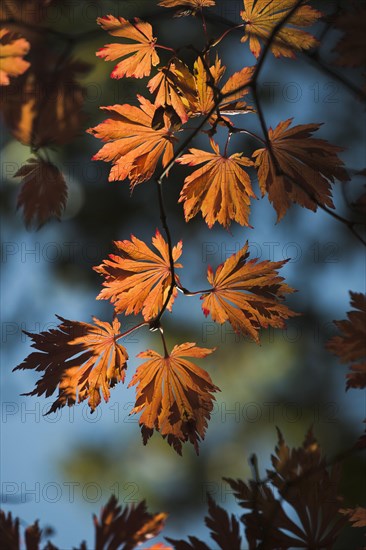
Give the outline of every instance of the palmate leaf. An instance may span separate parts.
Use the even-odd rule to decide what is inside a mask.
[[[227,228],[233,220],[240,224],[249,226],[250,198],[256,198],[251,186],[249,175],[242,167],[253,166],[253,162],[238,152],[229,157],[221,155],[217,144],[211,139],[211,145],[214,153],[191,148],[188,153],[177,159],[178,163],[193,166],[204,164],[186,178],[180,194],[179,202],[184,202],[184,214],[187,222],[200,211],[210,229],[216,221]]]
[[[153,251],[142,241],[131,234],[131,240],[115,241],[118,255],[112,255],[99,266],[94,267],[95,271],[104,276],[103,290],[99,294],[97,299],[106,299],[111,301],[117,313],[136,314],[142,311],[143,316],[145,320],[151,320],[160,312],[167,298],[172,282],[168,245],[158,230],[152,239],[152,243],[158,254]],[[181,264],[176,263],[182,252],[182,243],[181,241],[172,249],[174,268],[182,268]],[[177,291],[175,287],[166,308],[171,310]],[[176,282],[180,281],[176,275]]]
[[[127,104],[101,108],[109,112],[110,118],[95,127],[88,130],[88,132],[106,143],[98,153],[93,156],[93,160],[101,160],[114,163],[109,176],[109,181],[122,180],[129,178],[132,190],[135,185],[151,178],[162,155],[162,166],[167,166],[173,157],[173,144],[176,139],[171,131],[170,118],[164,114],[163,127],[158,130],[152,128],[154,115],[157,108],[148,100],[138,95],[140,107],[132,106]]]
[[[280,431],[278,429],[278,444],[271,458],[273,469],[267,470],[266,480],[259,484],[258,480],[243,481],[224,478],[233,490],[240,506],[248,511],[241,518],[246,528],[246,535],[249,545],[249,550],[255,550],[260,547],[269,550],[300,548],[304,549],[315,548],[332,548],[347,520],[340,514],[341,498],[337,495],[340,478],[340,467],[339,463],[328,470],[326,461],[321,452],[320,447],[311,430],[306,435],[302,447],[291,449],[287,446]]]
[[[94,325],[80,322],[67,320],[57,316],[61,324],[56,328],[36,334],[25,332],[33,341],[32,347],[38,351],[33,352],[18,366],[14,370],[32,369],[43,373],[43,377],[36,383],[35,389],[25,395],[51,396],[58,388],[58,395],[47,414],[51,413],[66,405],[70,406],[88,399],[88,404],[92,412],[101,403],[101,391],[105,401],[109,400],[111,387],[125,379],[125,372],[128,355],[125,348],[116,341],[119,334],[120,324],[116,318],[112,325],[93,317]]]
[[[215,274],[209,266],[207,277],[209,282],[212,287],[212,291],[201,296],[203,313],[207,316],[209,313],[215,322],[222,324],[228,321],[236,332],[248,336],[259,344],[259,329],[268,327],[281,328],[285,327],[285,320],[298,314],[293,312],[285,305],[279,301],[287,294],[295,291],[283,282],[283,278],[278,275],[278,270],[285,264],[287,260],[278,262],[264,261],[257,263],[257,259],[249,260],[248,242],[241,250],[231,256],[217,268]]]
[[[194,343],[185,343],[174,347],[169,355],[163,356],[153,350],[148,350],[139,354],[138,357],[148,359],[136,371],[129,386],[136,386],[136,403],[130,414],[142,413],[139,420],[145,445],[156,429],[178,453],[182,454],[182,443],[188,441],[193,444],[197,455],[199,451],[198,444],[200,439],[204,439],[205,432],[213,405],[213,393],[220,390],[213,383],[208,373],[185,358],[204,358],[215,350],[197,347]]]
[[[22,58],[30,51],[30,43],[24,38],[15,33],[4,28],[0,30],[0,86],[6,86],[10,84],[10,77],[16,77],[24,73],[29,68],[30,63]]]
[[[265,43],[271,35],[274,29],[286,16],[296,4],[298,0],[243,0],[244,8],[240,15],[245,23],[245,34],[241,40],[243,42],[249,40],[250,50],[257,59],[262,51],[261,42]],[[295,58],[295,50],[305,50],[313,47],[319,43],[312,35],[296,27],[306,27],[311,25],[317,21],[323,14],[308,4],[302,4],[288,20],[284,26],[278,31],[270,47],[273,54],[277,57],[281,56]]]
[[[188,115],[189,107],[197,101],[197,94],[195,84],[195,80],[188,68],[182,61],[176,58],[167,67],[163,67],[148,83],[148,87],[151,93],[156,94],[155,99],[155,106],[167,109],[172,108],[180,119],[183,124],[187,122],[189,117]]]
[[[217,56],[214,64],[206,67],[200,56],[194,63],[194,75],[197,99],[190,103],[189,116],[207,115],[213,108],[217,102],[217,98],[214,89],[216,87],[218,91],[220,82],[225,72],[226,68]],[[240,101],[250,90],[245,86],[249,84],[254,72],[254,67],[244,67],[244,68],[230,76],[226,83],[221,87],[220,91],[222,95],[227,95],[220,102],[219,108],[222,115],[229,114],[243,114],[249,112],[253,112],[253,108],[247,105],[244,101]],[[208,121],[212,124],[216,119],[216,112],[214,112]],[[234,91],[240,89],[240,91]]]
[[[112,78],[120,79],[126,76],[131,77],[140,78],[150,75],[152,66],[158,65],[159,59],[155,48],[156,38],[153,37],[151,25],[136,18],[131,22],[121,17],[117,18],[111,15],[108,15],[97,19],[97,23],[105,30],[114,36],[130,40],[132,42],[125,44],[119,44],[117,43],[106,45],[95,54],[107,61],[111,61],[121,58],[125,58],[117,64],[111,74]]]
[[[346,388],[357,388],[362,389],[366,387],[366,295],[361,293],[350,292],[352,311],[347,312],[348,320],[334,321],[341,334],[330,339],[327,344],[327,349],[339,357],[341,363],[350,363],[350,370],[347,376],[347,383]]]
[[[267,194],[277,213],[277,221],[281,220],[293,202],[311,210],[316,211],[319,204],[327,207],[334,208],[332,198],[330,182],[337,180],[346,182],[350,179],[338,155],[343,149],[322,139],[313,138],[312,134],[319,129],[320,124],[314,124],[298,125],[290,128],[292,118],[279,123],[275,130],[269,129],[269,137],[271,144],[271,151],[265,147],[252,153],[258,173],[259,185],[263,196]]]

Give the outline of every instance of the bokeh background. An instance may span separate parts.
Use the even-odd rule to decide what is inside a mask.
[[[365,258],[362,247],[346,227],[322,211],[315,214],[295,205],[277,226],[275,212],[266,198],[252,202],[251,229],[233,224],[229,232],[216,225],[210,232],[199,215],[187,225],[177,201],[186,171],[183,167],[174,168],[164,188],[168,217],[174,241],[183,240],[183,285],[193,290],[205,287],[207,265],[215,267],[249,240],[252,256],[275,261],[290,258],[282,273],[289,284],[299,290],[287,302],[302,315],[288,322],[285,330],[263,332],[260,346],[234,335],[229,325],[218,326],[203,317],[198,297],[178,297],[173,312],[162,319],[169,346],[189,340],[206,347],[218,346],[218,350],[203,363],[220,390],[199,458],[187,444],[180,458],[157,433],[144,448],[136,418],[128,416],[134,402],[134,388],[115,387],[108,404],[102,404],[93,416],[85,404],[44,417],[52,400],[20,396],[35,387],[36,372],[11,372],[31,350],[29,340],[21,330],[36,332],[56,326],[55,313],[70,319],[89,322],[91,315],[110,321],[113,307],[96,299],[102,279],[91,269],[113,251],[112,240],[129,238],[131,233],[148,242],[160,223],[156,191],[151,181],[136,187],[131,197],[127,182],[107,183],[109,165],[90,161],[101,144],[83,131],[104,118],[98,106],[136,102],[136,93],[148,94],[145,81],[109,79],[113,65],[95,57],[95,51],[109,41],[105,33],[96,29],[95,17],[107,14],[152,18],[154,33],[166,45],[201,44],[204,36],[198,19],[172,19],[151,0],[101,1],[56,3],[44,24],[61,31],[80,33],[91,30],[89,38],[75,43],[72,57],[91,64],[91,70],[79,81],[86,87],[84,126],[72,144],[49,150],[50,158],[61,167],[69,186],[69,200],[61,223],[51,222],[38,231],[26,230],[20,213],[15,209],[19,181],[11,177],[30,154],[29,147],[21,146],[3,126],[1,134],[2,166],[1,234],[2,242],[1,290],[1,400],[1,483],[2,507],[19,516],[24,527],[39,517],[41,526],[51,525],[55,531],[51,541],[67,550],[84,540],[93,548],[92,513],[97,513],[113,491],[124,504],[146,499],[150,511],[170,513],[164,534],[175,538],[195,535],[209,541],[203,521],[208,489],[223,507],[240,513],[223,476],[248,478],[251,474],[247,458],[257,452],[261,474],[265,475],[276,440],[276,425],[280,428],[291,447],[300,445],[310,425],[329,458],[349,447],[362,432],[366,395],[361,391],[345,392],[345,369],[323,346],[336,331],[331,321],[344,318],[349,308],[349,290],[365,292]],[[260,90],[268,126],[293,116],[294,123],[323,122],[319,136],[345,148],[341,156],[351,170],[352,182],[344,189],[334,184],[336,211],[348,218],[353,216],[347,205],[359,195],[363,182],[355,173],[365,167],[365,131],[363,106],[345,87],[300,56],[298,61],[277,61],[269,55],[261,75]],[[345,463],[341,487],[346,506],[360,505],[365,494],[364,463],[358,454]],[[231,33],[220,52],[228,74],[255,62],[246,44],[240,44],[240,34]],[[160,337],[143,329],[124,339],[130,356],[127,383],[138,365],[137,353],[150,347],[161,348]],[[239,22],[240,1],[218,0],[215,15]],[[231,140],[231,151],[251,152],[256,144],[241,134]],[[332,30],[321,53],[331,61],[333,47],[340,34]],[[360,543],[359,530],[348,531],[338,548]],[[260,133],[256,115],[244,115],[238,123]],[[217,23],[207,26],[214,37],[225,27]],[[334,2],[315,3],[327,12],[334,10]],[[198,137],[193,143],[204,148],[208,145],[207,137]],[[357,84],[357,76],[353,70],[344,73]],[[51,48],[64,48],[62,41],[53,40]],[[137,320],[127,318],[127,328]]]

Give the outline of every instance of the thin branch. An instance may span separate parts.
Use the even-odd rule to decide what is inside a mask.
[[[123,338],[144,326],[148,326],[149,324],[149,322],[141,322],[141,323],[124,332],[119,334],[114,337],[115,342],[116,341]]]

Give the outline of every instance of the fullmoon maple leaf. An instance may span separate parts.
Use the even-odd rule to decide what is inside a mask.
[[[203,313],[207,316],[209,313],[214,321],[221,324],[227,321],[231,324],[235,332],[250,336],[255,342],[259,343],[259,329],[268,327],[283,328],[285,319],[297,315],[286,306],[280,302],[284,295],[295,291],[283,282],[283,278],[278,275],[278,270],[285,264],[287,260],[278,262],[264,261],[257,263],[257,259],[248,260],[248,242],[241,250],[231,256],[222,264],[218,267],[215,274],[209,266],[208,273],[208,281],[212,287],[212,291],[201,296]]]
[[[132,189],[135,185],[151,178],[162,155],[163,167],[167,166],[173,157],[173,143],[176,139],[173,135],[170,126],[170,118],[165,114],[163,118],[164,124],[163,128],[156,130],[151,127],[156,108],[150,101],[138,95],[140,107],[132,106],[127,104],[101,108],[110,113],[110,118],[93,128],[86,131],[107,143],[93,156],[93,160],[101,160],[114,163],[109,176],[109,181],[122,180],[129,178]]]
[[[30,225],[33,219],[40,228],[50,217],[54,216],[59,219],[65,207],[67,198],[67,186],[64,177],[57,167],[52,164],[41,159],[30,158],[25,165],[21,166],[13,177],[22,177],[22,187],[18,197],[17,208],[23,208],[24,214],[24,218],[26,225]]]
[[[0,30],[0,86],[6,86],[10,84],[10,77],[16,77],[24,73],[29,68],[30,63],[22,58],[30,51],[30,44],[26,39],[19,36],[19,34],[12,32],[4,28]]]
[[[105,277],[104,287],[96,299],[106,299],[112,302],[117,313],[136,314],[141,311],[145,320],[150,320],[156,316],[162,308],[167,298],[172,282],[168,245],[158,230],[152,239],[152,243],[158,252],[158,254],[153,251],[142,241],[132,235],[131,240],[115,241],[118,255],[111,254],[102,264],[93,269]],[[181,264],[176,263],[182,252],[182,242],[179,242],[173,249],[174,268],[182,268]],[[167,308],[171,310],[177,291],[175,287],[169,301]],[[180,282],[177,275],[175,281]]]
[[[259,149],[253,153],[258,174],[259,185],[263,196],[268,192],[268,197],[277,212],[277,222],[284,216],[293,201],[311,210],[316,211],[318,204],[334,208],[332,200],[330,183],[336,179],[342,182],[348,181],[349,177],[342,162],[336,154],[344,150],[323,140],[312,137],[313,133],[319,129],[320,124],[311,124],[299,125],[289,128],[292,118],[279,123],[275,130],[269,129],[269,137],[271,144],[271,152],[266,148]]]
[[[119,58],[125,58],[117,64],[111,74],[112,78],[120,79],[126,76],[131,77],[140,78],[150,75],[152,66],[158,65],[159,59],[155,48],[156,38],[153,37],[151,25],[136,18],[131,22],[121,17],[117,18],[111,15],[108,15],[97,19],[98,24],[111,35],[131,40],[131,43],[123,44],[109,44],[100,49],[95,55],[108,61],[113,61]]]
[[[179,117],[182,123],[187,122],[189,106],[197,100],[196,96],[195,81],[187,66],[180,59],[174,59],[170,65],[159,70],[158,74],[153,77],[148,83],[148,87],[151,93],[156,93],[155,104],[157,107],[162,106],[166,108],[172,107]]]
[[[239,100],[249,92],[249,88],[244,87],[249,83],[254,71],[254,67],[246,67],[231,75],[220,91],[219,84],[225,72],[226,68],[217,56],[214,64],[206,67],[200,56],[194,64],[194,75],[197,99],[190,101],[190,112],[191,116],[206,115],[210,112],[217,102],[216,96],[219,91],[223,97],[218,106],[221,114],[241,114],[253,111],[253,108],[249,106],[244,102]],[[216,113],[213,113],[208,122],[213,123],[216,119]],[[214,90],[216,87],[216,94]]]
[[[327,349],[339,357],[341,363],[352,363],[350,366],[350,371],[347,375],[347,389],[352,388],[359,388],[361,389],[366,387],[366,295],[361,293],[350,292],[353,310],[347,313],[348,319],[334,322],[342,334],[332,337],[327,344]]]
[[[163,356],[153,350],[148,350],[137,355],[147,359],[136,371],[128,387],[136,385],[136,402],[131,414],[136,414],[142,412],[139,422],[142,428],[142,433],[145,444],[156,429],[180,455],[182,451],[182,442],[191,441],[198,455],[198,441],[204,438],[207,422],[213,407],[213,393],[220,390],[213,383],[208,373],[187,359],[187,357],[204,358],[215,350],[197,347],[194,343],[185,343],[174,347],[169,355]]]
[[[184,185],[181,191],[179,202],[184,202],[185,219],[188,221],[200,211],[210,229],[216,221],[225,227],[229,226],[232,221],[249,226],[250,198],[255,197],[248,174],[242,167],[253,166],[253,162],[238,152],[229,157],[221,155],[217,144],[211,139],[211,145],[215,153],[190,148],[190,153],[178,158],[177,162],[191,166],[204,164],[204,166],[195,171],[185,179]]]
[[[61,323],[57,328],[35,334],[25,332],[33,341],[32,347],[38,351],[33,352],[18,366],[14,370],[32,369],[44,373],[42,378],[38,381],[34,390],[24,395],[50,396],[58,389],[58,395],[47,414],[53,412],[66,405],[70,406],[88,399],[88,403],[92,411],[101,403],[101,391],[105,401],[109,400],[110,390],[116,383],[124,381],[126,365],[128,355],[125,348],[116,342],[121,324],[115,319],[112,325],[93,317],[94,325],[81,322],[67,320],[57,316]]]
[[[297,0],[243,0],[244,8],[240,15],[245,23],[245,34],[240,41],[245,42],[249,39],[250,50],[257,59],[262,51],[260,41],[265,43],[271,35],[274,29],[296,5]],[[276,57],[282,56],[286,57],[295,58],[295,50],[305,50],[313,47],[319,43],[311,34],[295,27],[306,27],[311,25],[317,21],[323,14],[319,11],[314,9],[308,4],[302,4],[296,10],[294,14],[290,16],[286,23],[277,33],[270,47],[271,50]]]

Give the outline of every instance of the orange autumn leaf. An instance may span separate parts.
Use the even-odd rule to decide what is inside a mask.
[[[194,343],[185,343],[174,347],[169,355],[163,356],[151,349],[137,355],[147,359],[136,371],[128,387],[136,385],[136,403],[130,414],[136,414],[142,412],[139,422],[141,426],[144,443],[146,443],[156,429],[180,455],[182,451],[182,443],[189,441],[193,444],[198,455],[198,441],[204,438],[206,428],[213,406],[213,393],[220,390],[213,383],[208,373],[187,359],[187,357],[204,358],[215,350],[197,347]]]
[[[253,162],[238,152],[228,157],[221,154],[217,144],[211,139],[211,145],[215,153],[190,148],[190,153],[178,158],[177,162],[191,166],[204,164],[204,166],[196,170],[186,178],[180,196],[179,202],[184,202],[185,218],[187,222],[200,211],[210,229],[216,221],[227,228],[233,220],[242,225],[249,226],[250,201],[251,197],[255,198],[248,173],[242,167],[253,166]]]
[[[118,320],[114,318],[113,325],[93,317],[94,325],[86,323],[68,320],[57,316],[61,323],[58,327],[36,334],[25,332],[33,341],[32,345],[37,351],[33,352],[18,366],[14,370],[32,369],[43,373],[42,378],[37,382],[34,390],[24,395],[51,396],[58,388],[58,395],[47,414],[51,413],[66,405],[70,406],[88,399],[88,404],[92,411],[101,403],[101,391],[105,401],[109,400],[111,387],[125,379],[126,362],[128,358],[127,350],[116,341],[119,334],[120,324]]]
[[[328,350],[337,355],[342,363],[350,363],[350,370],[347,376],[347,389],[352,388],[359,388],[361,389],[366,387],[366,295],[361,293],[350,292],[352,311],[347,312],[348,320],[333,321],[342,334],[333,337],[328,342],[326,346]]]
[[[26,39],[19,36],[19,34],[12,32],[4,28],[0,30],[0,86],[6,86],[10,84],[10,77],[16,77],[24,73],[29,68],[30,63],[22,58],[30,51],[30,44]]]
[[[138,95],[140,107],[132,106],[127,104],[101,108],[110,113],[110,118],[95,127],[88,130],[88,132],[104,142],[108,142],[93,156],[93,160],[101,160],[114,163],[109,176],[109,181],[122,180],[129,178],[132,188],[137,184],[150,179],[154,173],[161,155],[163,167],[167,166],[174,156],[173,143],[176,139],[171,130],[169,117],[164,114],[164,127],[158,130],[151,128],[156,108],[150,101]]]
[[[259,329],[268,327],[281,328],[285,327],[285,320],[298,314],[293,312],[286,306],[280,302],[284,295],[295,291],[283,282],[283,278],[278,275],[278,270],[285,264],[287,260],[278,262],[264,261],[257,263],[257,259],[249,260],[248,242],[241,250],[231,256],[222,264],[218,267],[215,274],[209,266],[207,275],[209,283],[213,287],[211,292],[206,293],[201,296],[203,313],[207,316],[209,313],[215,322],[222,324],[228,321],[232,326],[235,332],[250,336],[255,342],[259,343]]]
[[[172,282],[170,266],[168,245],[158,230],[152,239],[152,243],[158,254],[153,251],[142,241],[131,234],[131,241],[127,240],[114,242],[117,248],[118,255],[111,254],[108,259],[94,269],[105,278],[104,287],[96,299],[109,299],[114,306],[117,313],[136,314],[142,311],[143,316],[145,320],[151,320],[160,312],[167,298]],[[176,263],[182,252],[182,242],[180,241],[173,249],[174,268],[181,268],[182,264]],[[171,310],[177,291],[175,287],[166,309]],[[175,281],[179,284],[179,279],[177,275]]]
[[[180,59],[174,59],[168,67],[164,67],[149,81],[148,86],[149,90],[152,94],[156,93],[155,100],[155,107],[173,108],[183,124],[188,121],[188,114],[189,106],[196,101],[196,94],[195,81],[187,66]]]
[[[14,177],[22,177],[22,185],[17,202],[17,208],[23,208],[23,214],[26,225],[30,226],[33,220],[39,228],[52,217],[60,218],[66,204],[67,196],[67,186],[63,175],[56,166],[39,158],[30,158],[16,173]]]
[[[219,105],[220,113],[224,114],[242,114],[253,111],[253,108],[249,106],[244,102],[239,100],[249,92],[249,88],[244,87],[251,82],[250,81],[254,71],[254,67],[245,67],[231,76],[220,90],[219,84],[227,68],[221,64],[221,60],[217,57],[214,64],[207,68],[199,56],[194,65],[194,74],[197,98],[194,102],[190,101],[190,111],[193,116],[202,115],[207,115],[213,108],[218,101],[218,91],[223,96]],[[216,117],[215,111],[210,118],[209,123],[215,122]]]
[[[116,43],[106,45],[95,54],[107,61],[113,61],[119,58],[125,58],[117,64],[111,74],[112,78],[120,79],[126,76],[131,77],[140,78],[150,75],[152,67],[158,65],[159,59],[155,48],[156,38],[153,37],[151,25],[136,18],[131,22],[121,17],[117,18],[111,15],[97,18],[98,24],[111,35],[133,41],[131,43],[123,44]]]
[[[337,154],[344,150],[340,147],[330,144],[325,140],[312,137],[313,133],[319,129],[320,124],[313,124],[299,125],[289,128],[292,118],[279,123],[275,130],[269,129],[269,135],[272,153],[266,148],[259,149],[253,153],[258,174],[259,185],[263,196],[267,194],[277,213],[277,222],[283,217],[292,203],[296,203],[315,212],[319,204],[325,206],[333,208],[330,182],[336,179],[342,182],[348,181],[349,177],[342,162]]]
[[[186,7],[194,9],[199,9],[205,7],[210,7],[215,5],[215,0],[161,0],[158,5],[169,8],[174,7]]]
[[[240,42],[245,42],[249,39],[250,50],[257,59],[262,51],[261,42],[265,43],[271,35],[274,29],[296,5],[297,0],[243,0],[244,8],[240,14],[245,24],[245,33]],[[319,11],[314,9],[308,4],[302,4],[289,18],[286,23],[277,33],[270,47],[270,48],[276,58],[281,56],[295,58],[295,50],[304,50],[309,49],[317,45],[318,41],[309,33],[304,31],[296,27],[307,27],[315,23],[323,14]]]
[[[93,519],[95,528],[95,550],[118,549],[131,550],[157,536],[163,528],[167,517],[165,513],[152,514],[148,512],[145,501],[130,505],[123,508],[119,505],[115,495],[112,495],[107,503],[102,509],[98,518],[94,515]]]

